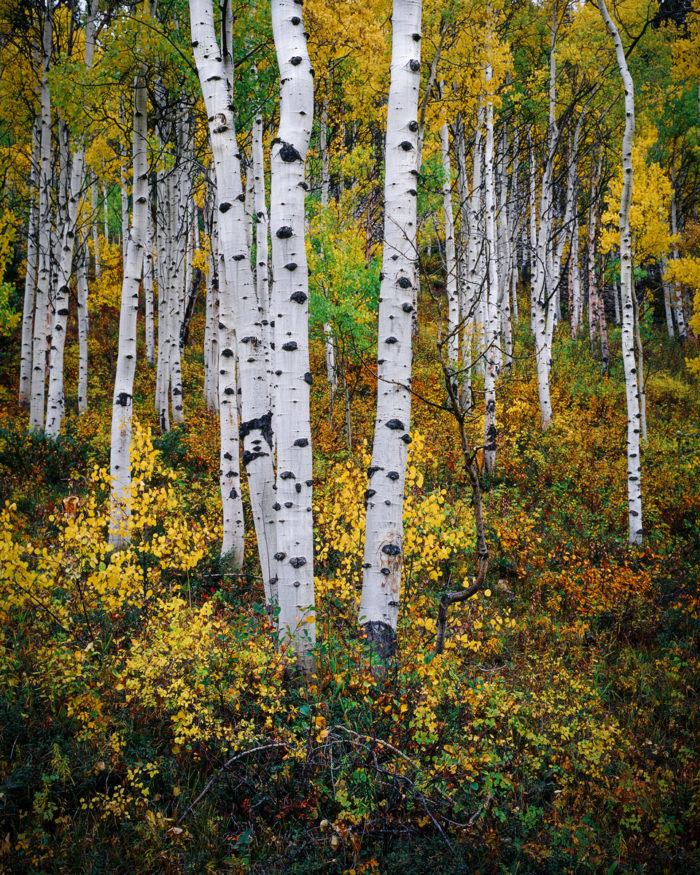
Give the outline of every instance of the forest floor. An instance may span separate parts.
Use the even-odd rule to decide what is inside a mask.
[[[267,626],[251,536],[243,573],[233,576],[219,563],[218,424],[201,401],[203,319],[197,315],[183,367],[186,426],[159,437],[152,403],[156,369],[146,366],[140,345],[136,392],[134,544],[114,557],[106,547],[108,446],[118,318],[107,305],[91,318],[89,412],[80,419],[71,411],[64,436],[55,444],[30,434],[15,402],[19,346],[14,340],[0,352],[0,543],[0,872],[27,872],[481,873],[688,872],[700,870],[700,759],[698,755],[700,508],[699,389],[684,370],[684,352],[652,325],[645,330],[649,436],[643,455],[644,547],[627,548],[624,383],[617,330],[611,329],[611,372],[603,376],[586,340],[556,339],[553,378],[554,426],[541,433],[533,362],[524,355],[526,325],[519,323],[514,374],[499,387],[497,412],[500,434],[496,474],[484,479],[486,521],[491,560],[486,590],[452,610],[446,651],[434,657],[438,596],[467,582],[475,570],[469,486],[450,414],[415,399],[405,518],[405,568],[398,655],[383,679],[372,675],[357,627],[366,473],[375,410],[371,372],[357,363],[349,367],[354,448],[348,451],[340,398],[331,417],[321,347],[314,347],[313,429],[315,461],[316,583],[319,643],[317,676],[307,683],[288,679]],[[416,347],[414,388],[438,405],[445,399],[435,353],[435,331],[429,303]],[[68,410],[75,411],[77,344],[68,343]],[[477,438],[484,421],[468,426]]]

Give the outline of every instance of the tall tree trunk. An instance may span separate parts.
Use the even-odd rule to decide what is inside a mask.
[[[51,128],[51,98],[48,79],[52,48],[52,3],[48,2],[42,40],[41,126],[40,152],[38,242],[38,268],[32,346],[32,363],[30,413],[30,430],[39,431],[44,427],[44,414],[46,362],[47,321],[51,275],[51,206],[50,202],[52,171]]]
[[[417,116],[420,73],[421,0],[394,0],[392,20],[392,53],[386,141],[385,202],[383,265],[379,309],[378,352],[378,397],[366,516],[363,583],[360,615],[369,643],[382,659],[386,660],[395,649],[404,550],[403,535],[403,500],[411,409],[412,321],[414,295],[417,288],[416,247],[417,199]]]
[[[442,195],[445,230],[445,248],[446,290],[448,309],[448,357],[450,365],[456,369],[459,357],[459,322],[460,314],[457,275],[457,264],[455,240],[455,228],[452,199],[452,186],[449,129],[446,122],[441,126],[441,140],[443,175]]]
[[[632,146],[635,124],[634,85],[627,63],[622,42],[617,28],[608,11],[605,0],[599,0],[600,11],[615,45],[617,61],[625,93],[625,124],[622,148],[623,185],[620,202],[619,224],[620,232],[620,271],[622,307],[622,353],[625,375],[627,410],[627,468],[629,535],[630,545],[640,545],[643,537],[640,444],[641,416],[637,377],[637,365],[635,353],[633,284],[632,271],[632,244],[630,220],[630,208],[632,196],[633,180]]]
[[[496,226],[496,207],[493,102],[489,94],[486,105],[486,132],[484,160],[485,189],[484,193],[486,238],[487,284],[485,298],[485,369],[484,389],[485,409],[484,432],[484,466],[489,473],[495,469],[497,442],[496,413],[496,381],[499,370],[501,335],[501,328],[498,308],[499,286],[498,263],[498,248]],[[489,63],[486,73],[487,83],[492,77],[492,69]]]
[[[29,407],[31,395],[32,336],[37,274],[37,261],[38,247],[37,243],[39,194],[37,187],[41,156],[41,117],[37,116],[33,126],[30,178],[29,182],[30,204],[27,235],[27,251],[21,344],[21,356],[19,390],[19,402],[22,407]]]
[[[149,365],[153,365],[155,361],[154,303],[153,296],[153,233],[150,194],[150,185],[149,188],[149,198],[147,214],[146,244],[143,261],[143,284],[145,304],[145,336],[146,360]]]
[[[110,472],[112,480],[109,541],[116,549],[130,542],[129,524],[131,492],[130,448],[131,442],[133,403],[133,386],[136,362],[138,299],[146,237],[148,201],[147,104],[145,74],[140,70],[135,80],[133,126],[133,211],[131,229],[128,233],[126,261],[122,287],[117,367],[113,399],[110,459]]]
[[[308,272],[305,238],[304,207],[306,186],[304,170],[313,117],[313,78],[299,6],[292,0],[272,0],[272,24],[281,82],[280,125],[271,153],[271,210],[273,281],[272,291],[275,346],[275,431],[277,447],[277,472],[276,575],[278,579],[279,627],[280,642],[292,646],[301,669],[310,670],[316,637],[313,567],[312,462],[310,416],[310,376],[308,334]]]
[[[267,603],[270,608],[276,603],[276,581],[273,574],[273,557],[276,552],[275,518],[272,507],[275,500],[274,491],[273,438],[264,325],[251,270],[250,252],[246,244],[246,221],[238,147],[232,111],[231,87],[224,68],[216,38],[211,0],[189,0],[193,47],[206,107],[217,182],[219,257],[225,262],[227,288],[236,289],[228,301],[224,287],[220,288],[220,323],[235,333],[243,416],[240,428],[243,450],[242,460],[248,476],[249,489]],[[219,362],[234,361],[235,351],[230,342],[224,345],[220,334]],[[235,403],[235,396],[227,394],[228,403]]]
[[[77,282],[77,306],[79,349],[78,396],[78,411],[81,415],[88,411],[88,344],[89,326],[88,303],[88,266],[89,252],[86,234],[82,243],[78,265]]]

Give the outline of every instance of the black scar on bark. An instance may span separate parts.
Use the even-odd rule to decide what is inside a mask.
[[[405,151],[409,151],[413,149],[414,148],[412,144],[408,141],[402,141],[399,147]]]
[[[237,197],[236,199],[240,202],[245,202],[245,195],[242,193],[240,193]]]
[[[229,497],[230,499],[234,499],[238,498],[238,493],[235,488],[232,488],[230,492]]]
[[[302,57],[300,56],[292,56],[294,57],[290,58],[290,63],[294,66],[298,66],[302,61]]]
[[[397,338],[392,336],[389,336],[385,341],[385,343],[390,344],[394,344],[398,342]]]
[[[399,555],[401,551],[399,546],[392,544],[386,544],[381,548],[384,553],[388,555],[393,556]]]
[[[286,269],[291,272],[297,269],[298,265],[293,262],[291,262],[284,265],[285,269]]]
[[[418,125],[417,121],[413,120],[409,122],[408,127],[411,132],[417,132],[418,130]]]
[[[420,70],[420,61],[416,60],[417,59],[413,59],[409,62],[409,66],[412,72],[419,72]]]
[[[379,470],[381,470],[380,466],[370,466],[367,471],[368,478],[371,479],[372,476]]]
[[[304,438],[300,438],[295,440],[293,444],[295,446],[302,447],[306,447],[310,444],[309,443],[308,439]]]
[[[403,312],[407,313],[411,313],[413,311],[413,307],[412,305],[408,303],[403,303],[402,308]]]
[[[229,348],[225,348],[222,352],[222,356],[227,357],[231,357],[234,355],[233,350]]]
[[[290,565],[296,569],[306,564],[307,560],[303,557],[295,557],[290,560]]]
[[[247,450],[243,452],[242,460],[244,467],[247,467],[251,462],[257,458],[266,456],[270,455],[268,453],[260,452],[251,452]]]
[[[421,35],[417,33],[414,33],[412,36],[413,41],[418,42],[421,40]]]
[[[376,655],[381,664],[386,665],[396,652],[396,634],[389,624],[380,621],[369,621],[363,625],[363,634],[372,655]]]
[[[219,209],[221,213],[225,213],[230,209],[231,205],[230,203],[226,202],[219,204]]]
[[[276,232],[276,236],[280,239],[286,239],[290,238],[293,234],[293,229],[288,226],[281,226]]]
[[[281,505],[277,502],[273,504],[273,508],[275,511],[279,511],[281,509]]]
[[[224,454],[224,458],[229,461],[233,459],[233,457],[231,453],[227,452]]]
[[[235,394],[235,390],[229,387],[228,387],[224,390],[224,394],[228,396],[231,395]]]
[[[272,420],[272,412],[269,411],[257,418],[251,419],[241,423],[239,429],[239,436],[240,440],[244,440],[249,434],[255,431],[259,431],[261,435],[265,440],[271,449],[273,441]]]
[[[129,402],[132,397],[129,393],[123,392],[118,394],[115,402],[117,406],[124,406],[124,407],[128,406]]]
[[[412,443],[412,438],[407,434],[401,435],[401,439],[405,444],[409,445],[408,444]]]
[[[497,430],[494,424],[490,424],[486,431],[486,445],[485,449],[490,450],[496,450],[497,446],[496,439],[497,441]]]
[[[291,163],[295,161],[301,161],[301,156],[299,152],[292,144],[283,141],[279,154],[283,162],[287,163]]]
[[[282,350],[287,351],[293,351],[297,350],[298,346],[297,342],[293,341],[289,341],[282,345]]]
[[[308,385],[312,385],[313,381],[313,380],[312,376],[310,372],[306,372],[304,376],[304,380]]]
[[[370,489],[369,489],[365,491],[365,498],[366,500],[372,497],[376,494],[376,490]]]
[[[297,16],[293,16],[291,19],[291,23],[296,26],[297,25],[301,23],[301,18]]]
[[[404,430],[404,424],[400,420],[396,419],[391,419],[386,423],[386,427],[392,430]]]
[[[295,490],[299,493],[301,492],[302,486],[300,483],[296,483],[298,484],[295,484]]]
[[[305,293],[300,291],[296,291],[290,296],[290,300],[295,302],[301,304],[305,303],[307,299],[307,295]]]
[[[57,311],[57,314],[61,316],[65,316],[69,315],[69,310],[66,308],[62,308]]]
[[[397,281],[397,285],[401,288],[407,289],[412,287],[411,280],[406,277],[400,277]]]
[[[391,572],[389,568],[383,567],[385,568],[380,569],[380,573],[383,575],[388,576]]]
[[[284,505],[287,509],[291,508],[293,506],[293,502],[289,501],[286,501]]]
[[[389,471],[386,476],[390,479],[396,481],[394,480],[398,480],[400,475],[399,476],[398,472],[393,471]]]
[[[280,474],[280,479],[284,480],[289,479],[296,479],[294,472],[286,471]]]
[[[247,336],[241,339],[242,344],[252,343],[253,345],[257,345],[258,343],[258,338],[254,336]]]
[[[274,554],[274,559],[278,561],[282,561],[286,557],[286,553],[282,552],[278,552]]]
[[[236,261],[240,261],[244,260],[245,256],[244,254],[237,254],[233,256],[233,260]]]

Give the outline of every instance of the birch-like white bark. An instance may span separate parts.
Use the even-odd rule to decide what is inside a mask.
[[[39,195],[37,185],[39,176],[41,137],[41,117],[37,116],[33,126],[30,177],[29,181],[30,203],[27,234],[27,253],[21,341],[21,356],[19,390],[19,402],[22,407],[29,407],[31,393],[32,336],[37,274],[37,260],[38,248],[37,244]]]
[[[85,234],[81,248],[77,274],[77,305],[79,352],[78,389],[78,411],[81,416],[88,410],[88,344],[89,326],[88,303],[88,263],[89,255],[87,238]]]
[[[367,502],[364,556],[364,568],[360,615],[370,645],[384,661],[395,649],[404,550],[403,535],[403,503],[411,409],[412,323],[413,302],[418,282],[416,264],[417,181],[418,169],[416,165],[418,124],[417,119],[421,45],[421,0],[394,0],[392,20],[392,52],[386,142],[384,243],[378,326],[378,398]]]
[[[678,331],[678,338],[680,343],[684,343],[687,338],[687,328],[685,319],[681,289],[679,283],[673,283],[672,287],[671,302],[675,318]],[[672,162],[671,201],[671,233],[677,240],[678,228],[677,206],[675,178],[675,157]],[[678,244],[674,241],[673,248],[673,258],[678,259],[679,255]]]
[[[446,291],[448,306],[448,359],[452,367],[456,368],[459,357],[459,329],[460,313],[457,276],[457,264],[455,238],[455,228],[452,199],[452,184],[449,129],[446,122],[441,127],[441,143],[443,174],[442,193],[445,234]]]
[[[49,381],[46,417],[46,434],[54,440],[59,436],[65,411],[64,372],[64,358],[70,295],[69,286],[72,270],[77,228],[78,211],[84,182],[85,155],[84,142],[79,142],[73,156],[61,249],[59,254],[57,284],[53,306],[53,320],[49,364]],[[84,61],[86,70],[91,70],[95,44],[94,38],[95,18],[97,12],[98,0],[91,1],[86,24]]]
[[[150,186],[149,189],[149,199],[147,211],[147,219],[146,242],[143,261],[143,284],[145,304],[145,346],[147,364],[153,365],[155,361],[155,340],[153,286],[153,234],[150,195]]]
[[[246,223],[239,154],[232,109],[231,87],[225,72],[216,38],[211,0],[189,0],[193,48],[206,107],[217,181],[218,233],[220,256],[226,264],[226,285],[235,290],[229,305],[220,286],[219,323],[236,330],[236,348],[226,344],[219,351],[220,367],[230,360],[231,367],[237,350],[243,419],[240,426],[240,434],[243,441],[243,464],[247,473],[263,579],[268,607],[276,603],[276,582],[273,577],[273,557],[275,553],[274,484],[272,414],[269,405],[269,390],[262,314],[253,280],[245,229]],[[228,403],[235,403],[235,396],[227,394]]]
[[[497,443],[496,412],[496,380],[498,375],[501,344],[501,326],[498,309],[499,286],[498,263],[498,248],[496,228],[496,204],[493,103],[489,96],[486,103],[486,132],[484,158],[484,212],[486,236],[487,278],[485,321],[485,367],[484,390],[485,409],[484,430],[484,468],[491,473],[495,467]],[[486,71],[486,80],[490,81],[492,77],[492,69],[489,64]]]
[[[314,107],[313,78],[299,5],[292,0],[272,0],[272,25],[280,77],[280,126],[271,150],[271,217],[273,282],[272,287],[272,313],[274,317],[275,403],[275,433],[277,449],[276,512],[276,575],[278,579],[279,639],[291,647],[301,668],[308,672],[313,664],[312,653],[316,639],[315,604],[313,567],[312,464],[310,413],[310,375],[308,329],[308,273],[305,232],[305,161],[310,139]]]
[[[90,227],[93,245],[95,275],[96,279],[101,279],[101,257],[99,241],[98,216],[97,189],[97,183],[94,177],[90,185],[91,211]]]
[[[116,549],[130,542],[129,524],[131,497],[130,448],[131,444],[133,401],[133,386],[136,362],[138,299],[146,237],[148,197],[147,112],[147,99],[145,74],[142,69],[136,76],[134,88],[133,138],[132,152],[133,158],[133,211],[131,228],[127,235],[127,255],[122,287],[117,366],[113,399],[110,456],[111,496],[109,542]]]
[[[643,537],[640,444],[641,417],[637,378],[637,365],[635,353],[633,284],[632,279],[632,246],[630,212],[633,184],[632,146],[635,126],[634,85],[627,63],[622,42],[617,28],[608,11],[605,0],[599,0],[599,7],[609,33],[614,41],[617,61],[625,92],[625,124],[622,147],[623,185],[620,202],[619,224],[620,230],[620,273],[622,308],[622,353],[625,376],[627,411],[627,474],[628,496],[629,538],[630,545],[640,545]]]
[[[39,431],[44,428],[44,414],[46,363],[47,322],[51,273],[51,205],[50,201],[52,172],[51,137],[51,98],[48,79],[52,48],[53,4],[47,3],[42,39],[41,125],[40,148],[38,243],[38,267],[32,343],[32,364],[30,410],[30,430]]]

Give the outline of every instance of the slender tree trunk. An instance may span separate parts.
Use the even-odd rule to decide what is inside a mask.
[[[44,427],[47,325],[51,271],[51,205],[50,201],[52,172],[51,133],[51,98],[48,79],[52,48],[52,4],[48,3],[45,18],[42,43],[41,124],[40,152],[39,201],[38,269],[32,345],[32,369],[30,411],[30,430],[39,431]]]
[[[395,650],[404,548],[403,539],[403,500],[411,409],[412,321],[414,294],[417,288],[416,251],[417,200],[416,196],[417,114],[420,77],[421,0],[394,0],[392,20],[392,53],[386,141],[385,201],[383,268],[379,306],[378,369],[378,401],[367,500],[363,582],[360,615],[369,643],[383,661]]]
[[[671,299],[673,311],[675,316],[679,342],[684,343],[687,338],[687,328],[684,314],[683,303],[680,285],[673,282]],[[675,158],[672,164],[671,218],[671,231],[674,238],[678,233],[678,226],[675,178]],[[673,243],[673,258],[678,260],[679,254],[677,243]]]
[[[29,186],[31,200],[29,214],[27,236],[27,253],[21,343],[21,357],[19,391],[19,404],[28,409],[31,396],[32,335],[37,275],[37,261],[38,247],[37,243],[39,194],[37,188],[41,156],[41,116],[33,122],[31,164]]]
[[[246,221],[238,147],[232,111],[231,89],[216,40],[211,0],[189,0],[193,47],[206,107],[217,181],[218,232],[220,259],[225,263],[227,287],[238,290],[229,300],[220,287],[219,321],[231,331],[235,328],[243,420],[240,426],[240,434],[243,441],[243,464],[247,473],[266,598],[270,609],[276,602],[276,580],[273,574],[273,557],[276,552],[275,518],[272,508],[275,498],[274,491],[273,438],[264,325],[251,270],[250,252],[246,244]],[[222,343],[219,351],[220,361],[233,361],[236,355],[233,345]],[[235,396],[226,394],[227,403],[235,403]]]
[[[133,127],[133,213],[131,229],[128,235],[127,255],[122,287],[118,357],[113,400],[110,461],[110,472],[112,480],[109,541],[116,549],[130,542],[129,524],[131,496],[130,448],[131,442],[133,403],[133,385],[136,361],[138,299],[146,237],[148,200],[147,105],[145,74],[141,70],[135,79]]]
[[[149,188],[149,199],[147,213],[147,221],[146,244],[143,261],[143,284],[145,304],[145,336],[146,358],[148,364],[153,365],[155,361],[154,303],[153,296],[153,235],[150,199],[150,186]]]
[[[95,178],[93,178],[90,187],[91,209],[90,227],[93,245],[95,277],[101,279],[101,258],[99,242],[98,215],[97,190],[97,183]]]
[[[312,465],[310,414],[310,376],[308,334],[308,270],[306,254],[304,211],[305,191],[304,165],[310,139],[314,105],[313,78],[299,6],[292,0],[272,0],[272,24],[281,82],[280,126],[271,154],[271,212],[273,275],[272,297],[273,301],[276,373],[275,400],[275,430],[277,446],[277,472],[276,575],[278,579],[279,627],[280,642],[292,647],[300,667],[309,672],[313,664],[312,652],[316,641],[315,604],[313,568]]]
[[[665,317],[668,336],[671,341],[675,336],[673,316],[673,310],[671,300],[671,284],[665,280],[665,276],[668,262],[665,254],[661,255],[661,263],[662,285],[664,301]],[[615,296],[616,323],[619,324],[619,308],[617,298]]]
[[[88,410],[88,344],[89,326],[88,303],[88,263],[89,253],[87,241],[87,236],[84,236],[78,264],[77,283],[77,304],[79,351],[78,393],[78,411],[81,416]]]
[[[486,106],[486,135],[484,159],[485,190],[484,195],[485,211],[487,274],[485,334],[486,339],[484,392],[485,404],[484,441],[484,466],[489,473],[495,469],[497,442],[496,413],[496,380],[498,376],[501,338],[501,329],[497,303],[499,294],[498,249],[496,226],[496,208],[493,106],[492,100],[489,96]],[[485,75],[488,82],[492,77],[492,70],[490,64]]]
[[[635,351],[633,286],[632,275],[632,247],[630,215],[633,181],[632,146],[635,124],[634,85],[627,63],[622,42],[617,28],[608,11],[605,0],[599,0],[600,11],[615,45],[616,55],[625,94],[625,125],[622,148],[623,185],[621,196],[619,220],[620,234],[622,321],[622,353],[625,376],[627,408],[627,467],[629,530],[629,545],[640,545],[643,537],[640,447],[641,416]]]
[[[443,183],[442,192],[445,233],[446,290],[448,306],[448,358],[451,365],[456,369],[459,359],[459,318],[460,314],[457,275],[457,264],[455,240],[455,228],[452,199],[452,185],[449,131],[448,124],[444,123],[441,129],[441,138],[443,173]]]

